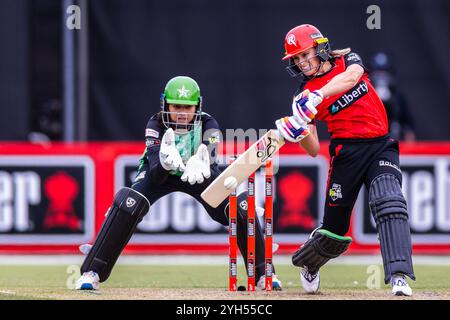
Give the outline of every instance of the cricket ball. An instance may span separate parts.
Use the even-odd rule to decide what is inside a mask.
[[[231,176],[229,177],[227,177],[224,181],[224,187],[229,190],[237,188],[238,185],[237,180],[235,177]]]

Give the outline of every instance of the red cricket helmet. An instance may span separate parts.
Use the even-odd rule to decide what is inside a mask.
[[[303,24],[292,29],[288,32],[285,38],[284,44],[285,48],[285,55],[281,60],[286,60],[306,50],[319,44],[328,43],[328,39],[324,37],[320,31],[315,26],[308,24]]]

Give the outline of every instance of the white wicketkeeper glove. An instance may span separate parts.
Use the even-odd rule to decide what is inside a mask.
[[[175,134],[172,128],[169,128],[165,133],[162,138],[160,150],[159,154],[160,162],[163,168],[168,171],[176,170],[185,171],[185,166],[179,153],[175,145]]]
[[[308,125],[304,122],[297,119],[293,116],[289,117],[285,117],[278,120],[275,123],[280,134],[285,139],[291,142],[298,142],[300,141],[310,134]]]
[[[322,91],[318,90],[311,92],[308,91],[310,90],[306,90],[301,93],[295,97],[294,97],[292,105],[293,114],[296,118],[308,123],[312,121],[317,113],[316,107],[323,101],[323,96]]]
[[[210,162],[209,153],[206,145],[201,144],[198,149],[195,155],[194,155],[188,160],[186,164],[186,168],[182,176],[181,175],[181,180],[185,182],[189,182],[192,186],[196,183],[200,184],[204,182],[204,179],[208,179],[211,175],[210,168]]]

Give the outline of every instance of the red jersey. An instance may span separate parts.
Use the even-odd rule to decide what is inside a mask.
[[[332,138],[374,138],[386,135],[388,132],[388,122],[385,108],[381,100],[378,96],[368,77],[367,70],[356,85],[346,92],[325,98],[321,104],[317,107],[318,112],[315,119],[322,120],[326,123]],[[327,73],[314,78],[302,84],[302,90],[308,89],[312,92],[321,88],[337,75],[345,71],[349,65],[357,63],[364,67],[358,55],[354,53],[350,53],[335,60],[335,66]]]

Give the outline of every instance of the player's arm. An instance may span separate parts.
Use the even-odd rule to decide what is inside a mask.
[[[300,141],[299,144],[310,156],[315,157],[317,156],[320,150],[320,145],[318,136],[316,126],[312,124],[308,125],[310,133],[310,134]]]
[[[325,98],[339,94],[347,91],[354,87],[360,80],[364,73],[368,71],[364,65],[362,59],[357,53],[351,52],[343,56],[346,69],[343,73],[341,73],[336,76],[329,82],[319,90],[320,92]]]
[[[357,84],[365,71],[361,65],[357,64],[351,64],[344,72],[337,75],[333,78],[324,86],[320,90],[322,94],[325,98],[339,94],[345,92],[349,90]]]
[[[306,123],[308,118],[312,118],[311,113],[315,115],[317,111],[316,107],[322,102],[324,98],[328,98],[345,92],[354,87],[360,80],[363,75],[367,70],[364,66],[360,57],[358,54],[352,52],[344,56],[344,59],[346,70],[332,78],[329,82],[320,89],[312,92],[306,90],[294,98],[293,107],[294,116],[302,118]],[[302,113],[306,110],[306,114]]]

